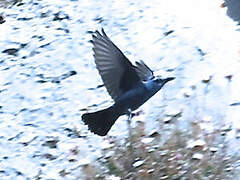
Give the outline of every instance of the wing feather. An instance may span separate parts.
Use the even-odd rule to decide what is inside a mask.
[[[147,81],[154,78],[154,75],[152,70],[141,60],[138,62],[136,62],[136,71],[141,79],[143,81]]]
[[[100,74],[110,96],[115,100],[125,92],[129,90],[135,86],[142,83],[138,73],[137,73],[136,69],[116,45],[110,40],[102,28],[102,35],[98,30],[92,35],[92,39],[91,41],[93,45],[93,49],[96,66]]]

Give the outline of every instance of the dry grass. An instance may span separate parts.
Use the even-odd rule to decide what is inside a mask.
[[[144,180],[161,179],[159,180],[170,179],[180,180],[188,179],[201,180],[210,179],[214,180],[219,179],[237,179],[235,175],[238,174],[235,166],[239,161],[239,157],[235,157],[234,155],[228,155],[226,151],[228,147],[225,141],[225,138],[219,130],[210,134],[204,133],[196,123],[192,123],[192,131],[188,133],[175,129],[169,137],[164,143],[161,143],[161,136],[157,135],[153,137],[146,136],[144,130],[144,124],[142,123],[134,129],[131,143],[127,141],[126,145],[122,145],[115,142],[114,147],[104,151],[104,157],[98,160],[98,165],[94,164],[85,167],[85,173],[89,167],[91,170],[91,174],[89,179],[111,179],[109,175],[114,175],[115,178],[119,176],[119,179]],[[200,136],[202,140],[198,140]]]

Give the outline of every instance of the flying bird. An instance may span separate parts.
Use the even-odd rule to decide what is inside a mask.
[[[163,87],[165,83],[176,78],[171,77],[164,79],[159,78],[161,77],[154,76],[153,71],[142,61],[136,62],[136,65],[133,65],[128,59],[121,51],[110,39],[102,29],[101,33],[98,31],[92,34],[92,40],[95,63],[99,73],[108,92],[114,101],[114,104],[108,108],[95,112],[82,114],[82,118],[83,122],[87,125],[90,131],[100,136],[105,136],[109,132],[111,128],[119,117],[125,114],[132,118],[131,112],[137,109],[142,105],[155,94]]]

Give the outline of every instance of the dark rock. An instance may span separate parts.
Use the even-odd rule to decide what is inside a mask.
[[[10,49],[6,49],[1,52],[4,53],[11,55],[16,56],[17,56],[17,51],[18,53],[19,49],[13,48],[8,48]]]
[[[239,106],[240,104],[240,102],[238,102],[230,104],[230,106]]]
[[[53,148],[57,148],[57,143],[60,141],[57,139],[51,139],[53,140],[48,140],[42,144],[44,145],[42,146],[46,146],[53,149]]]
[[[59,12],[55,14],[54,15],[53,21],[60,21],[66,19],[70,19],[68,15],[63,13],[64,12]]]
[[[104,21],[103,17],[97,17],[92,20],[99,22],[97,23],[102,23]]]
[[[173,30],[169,30],[171,31],[164,32],[164,36],[167,36],[173,33],[175,31]]]
[[[53,154],[47,153],[43,155],[43,157],[50,160],[54,160],[58,158],[57,157],[52,155]]]
[[[198,46],[197,49],[197,50],[201,56],[205,56],[207,54],[201,50],[203,49],[200,49]]]
[[[4,15],[0,15],[0,24],[3,24],[5,21],[4,17],[2,16]]]
[[[28,21],[34,18],[32,17],[28,18],[26,17],[22,17],[24,18],[19,18],[16,20],[23,21]]]

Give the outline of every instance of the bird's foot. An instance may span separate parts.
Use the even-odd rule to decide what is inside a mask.
[[[141,110],[139,111],[138,111],[134,113],[132,113],[132,117],[142,115],[140,114],[144,114],[145,113]]]

